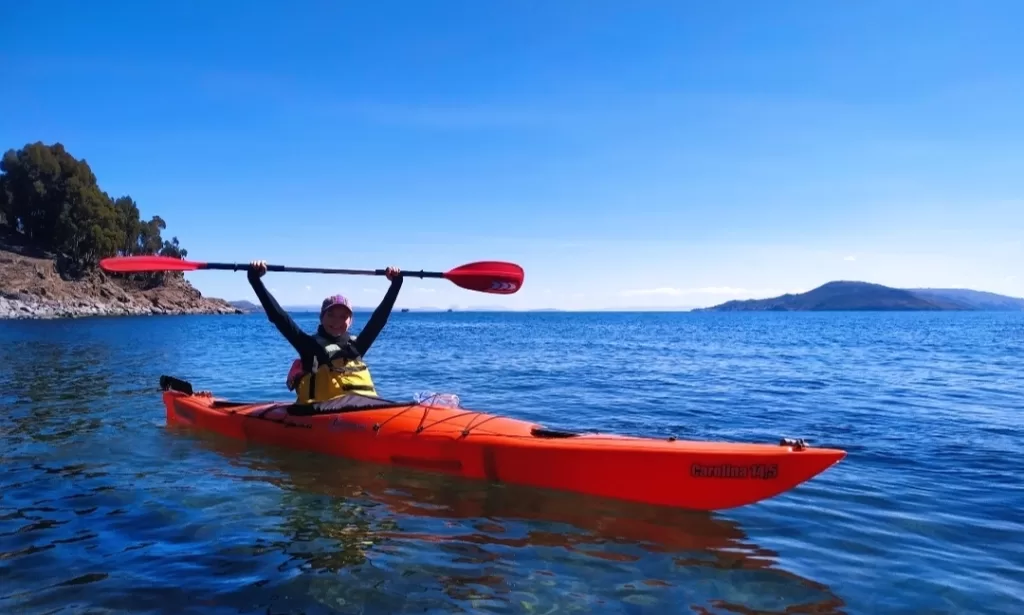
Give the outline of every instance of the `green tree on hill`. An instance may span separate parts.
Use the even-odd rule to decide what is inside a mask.
[[[59,142],[49,146],[37,141],[18,150],[8,150],[0,162],[0,223],[21,234],[37,247],[57,255],[58,268],[63,275],[78,277],[95,268],[101,258],[117,255],[157,254],[184,258],[188,252],[180,246],[177,237],[168,242],[160,235],[167,225],[159,215],[143,222],[136,202],[128,195],[114,199],[100,189],[95,176],[86,161],[74,158]],[[162,280],[163,276],[146,276],[152,283]]]

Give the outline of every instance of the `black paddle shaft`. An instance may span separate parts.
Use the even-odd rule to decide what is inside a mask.
[[[366,270],[354,269],[321,268],[311,267],[295,267],[280,265],[273,265],[267,264],[267,272],[325,273],[330,274],[371,275],[382,276],[387,274],[385,269]],[[250,268],[248,263],[205,263],[203,269],[217,270],[246,271]],[[404,277],[433,278],[444,278],[446,273],[424,271],[412,272],[403,270],[400,274]]]

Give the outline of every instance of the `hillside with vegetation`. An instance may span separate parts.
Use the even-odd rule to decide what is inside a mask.
[[[805,293],[784,295],[766,299],[735,300],[695,311],[1019,311],[1024,310],[1024,299],[965,289],[899,289],[878,284],[856,281],[832,281]]]
[[[1012,297],[995,293],[968,289],[913,288],[915,289],[906,289],[917,296],[928,299],[938,299],[947,303],[959,305],[964,309],[984,311],[1024,311],[1024,298]]]
[[[60,143],[49,145],[39,142],[6,151],[0,161],[0,318],[37,318],[94,315],[229,313],[241,312],[223,300],[205,298],[177,272],[109,276],[97,267],[99,260],[107,256],[156,254],[177,257],[187,256],[177,237],[163,238],[166,223],[159,215],[144,219],[136,202],[128,195],[112,197],[101,189],[88,163],[71,155]]]

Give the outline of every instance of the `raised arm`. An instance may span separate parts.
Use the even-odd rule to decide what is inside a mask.
[[[301,356],[315,354],[317,345],[315,340],[301,329],[288,313],[281,307],[265,286],[261,278],[266,271],[265,264],[260,261],[254,261],[248,271],[248,279],[260,302],[269,320]]]
[[[354,344],[360,356],[365,355],[387,322],[392,311],[403,282],[400,271],[396,268],[389,267],[391,285],[381,302],[372,314],[366,325],[359,333]]]

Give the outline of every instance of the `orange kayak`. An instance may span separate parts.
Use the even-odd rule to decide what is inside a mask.
[[[194,392],[189,382],[163,375],[160,380],[168,425],[184,426],[242,440],[321,453],[365,462],[394,465],[460,476],[694,510],[718,510],[747,505],[779,495],[820,474],[846,456],[844,450],[810,447],[800,440],[768,444],[690,441],[555,431],[535,423],[468,409],[408,401],[391,401],[352,395],[314,404],[273,401],[240,402],[216,398],[208,392]]]

